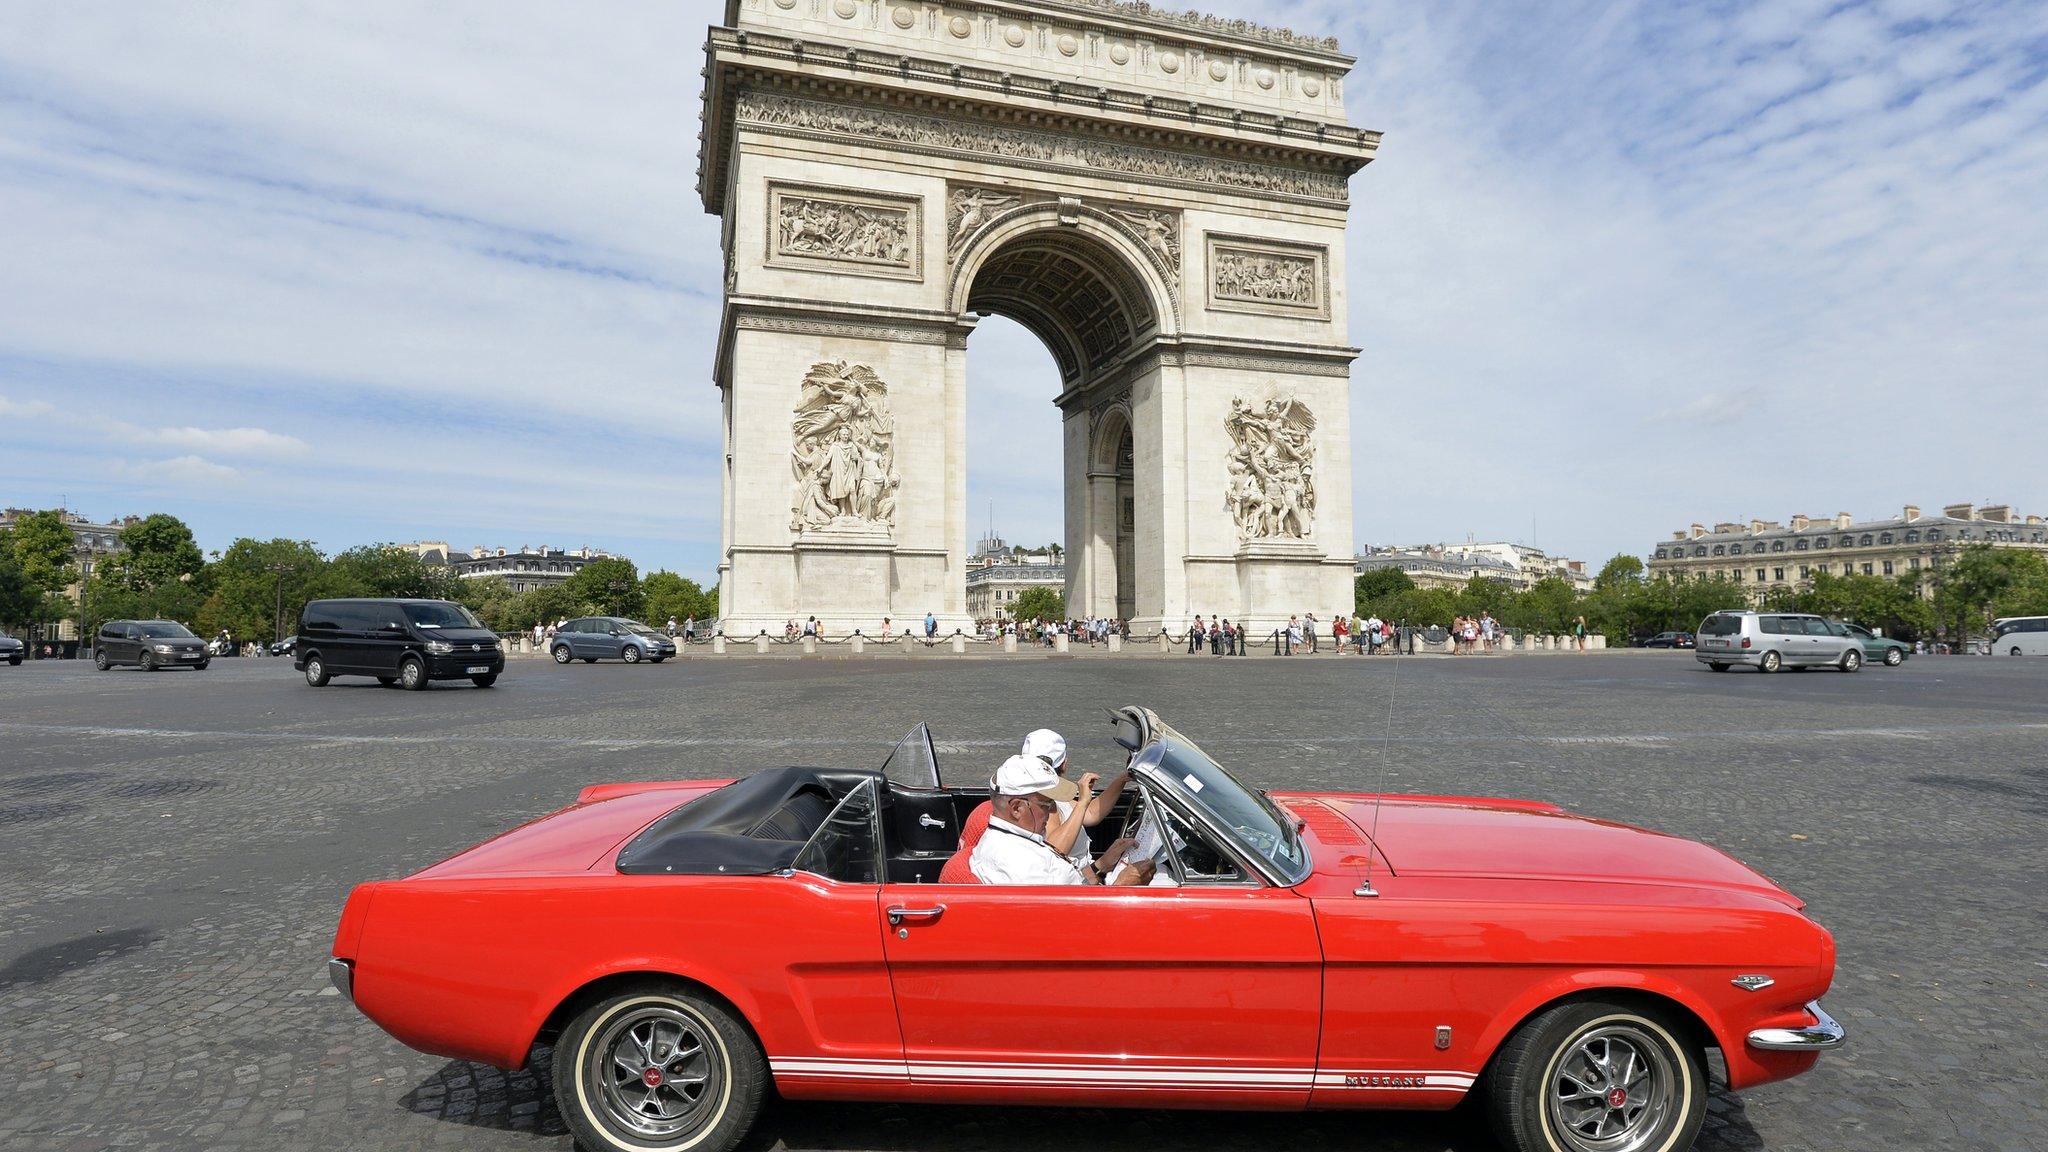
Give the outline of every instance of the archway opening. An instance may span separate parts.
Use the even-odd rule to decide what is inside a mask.
[[[1008,317],[990,315],[978,322],[967,344],[966,478],[968,538],[967,611],[977,624],[1014,619],[1017,600],[1028,587],[1049,587],[1065,594],[1064,554],[1066,549],[1062,421],[1051,400],[1060,392],[1060,371],[1048,345],[1030,329]]]

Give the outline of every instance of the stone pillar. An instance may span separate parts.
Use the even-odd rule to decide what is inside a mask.
[[[1604,634],[1590,634],[1588,638],[1588,646],[1589,650],[1604,650],[1607,646],[1606,638]]]
[[[1108,651],[1112,653],[1120,653],[1122,649],[1122,636],[1117,634],[1112,634],[1107,637]]]
[[[1005,654],[1015,654],[1018,650],[1017,636],[1013,633],[1005,633],[1002,638],[1002,649]]]
[[[865,638],[857,632],[849,641],[850,650],[852,655],[863,655],[865,647]]]
[[[754,642],[755,648],[756,655],[766,655],[769,651],[770,639],[765,633],[757,634]]]
[[[814,655],[817,651],[817,639],[815,635],[804,635],[801,639],[801,649],[803,654],[808,655]]]
[[[949,648],[952,653],[956,655],[964,654],[966,650],[967,638],[963,633],[955,632],[950,638]]]
[[[712,640],[712,652],[716,655],[724,655],[726,651],[727,642],[723,632],[715,634]]]
[[[1069,651],[1069,645],[1070,637],[1065,633],[1056,633],[1053,638],[1054,639],[1053,650],[1057,653],[1065,653]]]

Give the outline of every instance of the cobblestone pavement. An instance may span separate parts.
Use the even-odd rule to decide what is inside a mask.
[[[513,1075],[404,1050],[330,993],[322,967],[343,895],[355,881],[403,874],[566,800],[586,782],[737,774],[778,762],[871,763],[920,717],[933,723],[954,779],[974,779],[1025,729],[1050,723],[1075,737],[1077,763],[1108,754],[1100,705],[1146,702],[1257,782],[1279,786],[1489,793],[1541,798],[1719,844],[1800,894],[1838,937],[1841,967],[1827,1006],[1851,1031],[1851,1044],[1798,1081],[1714,1097],[1702,1149],[2048,1149],[2048,951],[2041,878],[2048,863],[2048,661],[1933,657],[1856,674],[1711,675],[1684,654],[1617,653],[1564,657],[1407,661],[1322,658],[1240,665],[1205,657],[1076,660],[728,661],[644,666],[516,663],[493,691],[447,686],[416,695],[353,682],[307,689],[281,660],[226,660],[205,671],[96,673],[81,663],[0,668],[0,1149],[563,1149],[570,1145],[545,1089],[546,1054]],[[1313,1148],[1405,1152],[1488,1147],[1473,1118],[1378,1113],[1288,1116],[783,1104],[757,1128],[753,1148],[877,1150]]]

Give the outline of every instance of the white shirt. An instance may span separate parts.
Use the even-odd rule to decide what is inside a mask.
[[[1089,837],[1085,825],[1078,830],[1074,841],[1065,857],[1075,869],[1082,870],[1093,864],[1094,858]],[[1068,818],[1073,806],[1072,802],[1056,801],[1057,819],[1064,821]]]
[[[1040,836],[991,815],[987,830],[977,844],[969,859],[971,872],[985,884],[1051,886],[1083,884],[1081,875],[1067,859],[1053,850]]]

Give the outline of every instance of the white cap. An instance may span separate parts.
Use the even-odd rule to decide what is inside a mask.
[[[1067,755],[1066,742],[1058,732],[1045,728],[1031,731],[1024,739],[1021,750],[1023,755],[1037,757],[1049,764],[1057,771],[1064,767]]]
[[[1020,754],[1007,759],[996,772],[993,782],[993,790],[998,796],[1011,797],[1039,794],[1054,800],[1066,801],[1075,799],[1078,794],[1078,784],[1061,778],[1042,760],[1035,756]]]

